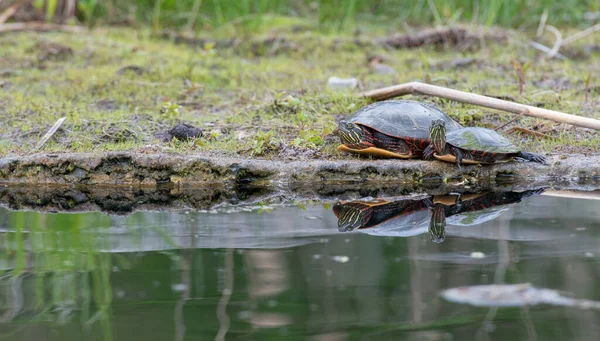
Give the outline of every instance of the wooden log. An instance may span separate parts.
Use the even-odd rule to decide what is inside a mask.
[[[461,102],[509,112],[553,121],[591,129],[600,130],[600,120],[560,112],[556,111],[522,104],[485,96],[428,84],[417,82],[411,82],[383,88],[367,91],[359,95],[365,97],[375,100],[383,100],[410,94],[415,95],[426,95],[439,97]]]

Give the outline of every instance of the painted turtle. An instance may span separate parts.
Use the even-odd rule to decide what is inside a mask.
[[[432,122],[429,132],[431,142],[425,150],[422,157],[427,160],[432,160],[434,157],[439,160],[450,162],[455,162],[459,169],[461,164],[489,164],[505,162],[513,160],[521,162],[525,160],[542,163],[546,164],[546,159],[542,155],[520,151],[506,138],[493,130],[479,127],[467,127],[450,131],[447,130],[445,121],[441,120],[436,120]]]
[[[380,235],[402,237],[417,235],[426,232],[429,219],[429,209],[432,204],[429,196],[421,199],[406,199],[391,201],[380,199],[367,199],[355,200],[347,202],[342,201],[335,204],[333,208],[334,213],[338,219],[338,230],[341,232],[348,232],[356,230],[372,235]]]
[[[415,101],[399,100],[389,100],[373,103],[363,107],[355,112],[346,119],[339,122],[338,128],[341,144],[337,149],[341,151],[390,158],[412,158],[421,157],[424,149],[429,145],[429,128],[434,120],[440,120],[444,122],[447,130],[452,131],[463,127],[435,106]]]
[[[529,190],[519,192],[514,191],[500,192],[486,192],[467,194],[436,196],[432,198],[433,205],[432,210],[432,214],[429,227],[429,231],[432,236],[438,236],[436,242],[444,241],[446,224],[461,226],[469,226],[481,224],[494,219],[510,208],[514,204],[520,202],[524,198],[543,193],[545,188]]]

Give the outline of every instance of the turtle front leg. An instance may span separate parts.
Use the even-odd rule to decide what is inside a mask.
[[[463,159],[463,155],[462,151],[458,148],[453,148],[453,152],[455,156],[457,168],[462,169],[461,164]]]
[[[431,144],[427,146],[423,152],[423,157],[421,157],[425,160],[433,160],[435,151],[434,147]]]
[[[526,152],[519,152],[514,159],[516,160],[514,161],[520,161],[524,160],[541,163],[543,164],[547,164],[546,158],[543,156],[539,154],[532,153]],[[523,160],[518,160],[521,159]]]

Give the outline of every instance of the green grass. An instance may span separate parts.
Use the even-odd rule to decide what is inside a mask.
[[[406,24],[415,26],[464,22],[485,25],[498,25],[510,27],[535,27],[545,9],[548,13],[548,24],[559,26],[588,26],[592,23],[584,21],[584,13],[600,11],[600,3],[596,1],[578,0],[563,1],[541,0],[534,1],[528,0],[416,0],[410,1],[384,0],[200,0],[130,0],[126,1],[108,0],[104,1],[90,0],[78,0],[78,19],[90,25],[99,25],[112,22],[132,22],[138,25],[152,26],[155,32],[162,28],[171,28],[201,31],[217,28],[232,29],[238,33],[249,30],[254,31],[284,22],[330,30],[369,29],[375,25],[393,29],[401,28]],[[46,0],[49,15],[58,0]],[[35,1],[40,4],[45,1]]]
[[[594,117],[598,107],[595,75],[600,73],[597,65],[588,61],[598,58],[597,52],[573,61],[546,60],[534,50],[513,43],[487,44],[485,48],[465,51],[432,47],[389,51],[378,45],[362,47],[354,44],[351,34],[316,34],[279,29],[280,42],[274,45],[262,43],[272,34],[252,34],[232,47],[215,48],[210,43],[192,47],[152,37],[150,30],[120,29],[95,30],[88,34],[71,35],[58,33],[38,34],[23,33],[0,35],[0,70],[10,70],[2,79],[7,83],[0,88],[0,156],[12,153],[31,153],[44,132],[60,117],[68,117],[62,127],[43,148],[45,152],[124,150],[194,153],[248,157],[340,157],[335,149],[337,142],[330,134],[335,127],[335,121],[367,103],[350,92],[330,91],[326,86],[329,76],[356,77],[365,89],[418,80],[486,95],[509,96],[518,102]],[[514,124],[530,129],[536,128],[554,138],[538,139],[524,135],[510,134],[511,140],[525,148],[540,151],[595,148],[599,139],[592,133],[531,118],[522,118]],[[421,97],[417,99],[434,103],[463,124],[495,128],[515,117],[479,107],[432,98]],[[203,138],[188,142],[161,142],[159,134],[181,121],[201,127],[206,134]],[[376,74],[365,64],[369,54],[379,54],[398,72],[394,75]],[[73,49],[67,57],[39,60],[46,55],[48,43]],[[515,68],[517,64],[528,65],[523,93],[519,94]],[[590,36],[569,48],[580,52],[585,44],[598,44],[598,36]],[[476,62],[461,68],[447,66],[459,58],[475,58]],[[370,34],[363,37],[367,40],[380,34]],[[592,89],[586,97],[585,87]]]

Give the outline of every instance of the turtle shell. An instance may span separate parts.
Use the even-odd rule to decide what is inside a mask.
[[[402,138],[429,139],[429,128],[433,120],[444,120],[447,132],[462,128],[463,127],[442,111],[434,106],[416,101],[400,100],[387,100],[373,103],[363,107],[348,117],[345,121],[363,125],[390,136]]]
[[[446,142],[456,147],[471,151],[485,151],[495,153],[518,153],[519,151],[507,138],[492,130],[479,127],[466,127],[461,129],[451,131],[446,133]]]

